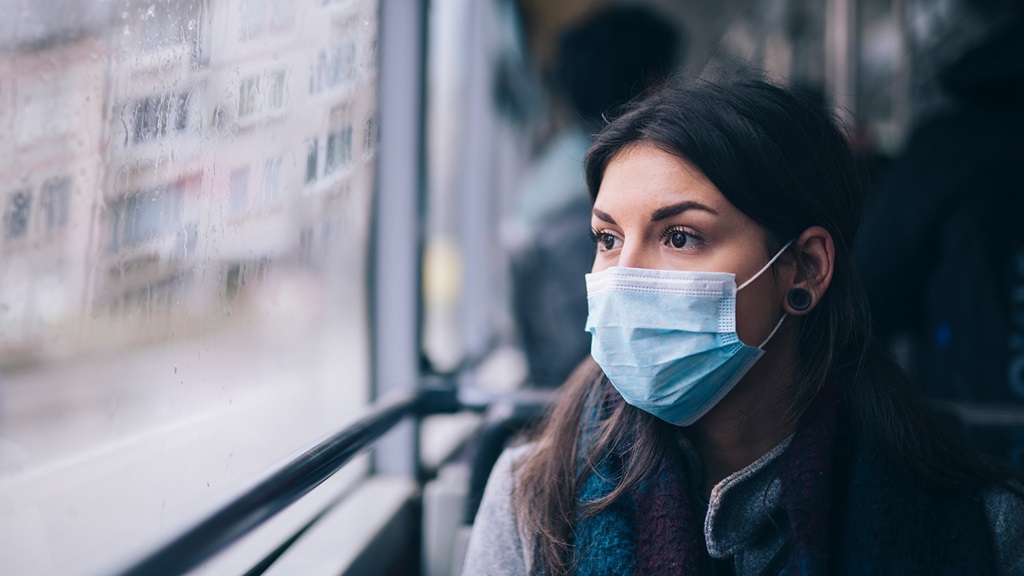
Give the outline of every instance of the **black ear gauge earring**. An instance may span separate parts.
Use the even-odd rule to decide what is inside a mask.
[[[810,306],[812,301],[810,293],[806,289],[800,288],[794,288],[787,293],[787,302],[794,311],[801,312],[807,310]]]

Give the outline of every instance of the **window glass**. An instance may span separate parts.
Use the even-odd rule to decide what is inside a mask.
[[[377,2],[304,0],[40,0],[21,4],[0,21],[0,363],[0,565],[10,574],[73,574],[116,563],[209,513],[289,454],[348,423],[369,399],[366,267],[371,194],[374,186],[377,113]],[[348,476],[365,473],[359,464]]]

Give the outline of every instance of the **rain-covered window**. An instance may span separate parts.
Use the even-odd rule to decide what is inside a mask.
[[[207,514],[288,454],[347,423],[369,399],[369,343],[365,295],[370,207],[376,167],[378,2],[370,0],[2,0],[0,8],[0,573],[69,574],[101,570]],[[367,470],[361,463],[339,474],[349,482]]]

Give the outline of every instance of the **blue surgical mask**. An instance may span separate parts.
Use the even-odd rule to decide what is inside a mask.
[[[766,271],[792,242],[785,245],[758,273],[737,288],[735,274],[613,267],[586,276],[589,309],[586,330],[592,334],[592,356],[627,403],[674,424],[685,426],[694,423],[718,403],[735,385],[764,353],[763,347],[779,329],[786,315],[782,316],[769,336],[757,348],[744,344],[736,334],[736,294]]]

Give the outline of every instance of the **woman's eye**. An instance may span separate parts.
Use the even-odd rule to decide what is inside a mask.
[[[667,230],[664,235],[665,236],[666,244],[676,249],[692,248],[699,243],[699,237],[681,230]]]
[[[618,248],[621,244],[620,239],[613,235],[605,232],[592,232],[592,237],[598,246],[599,251],[610,251]]]

